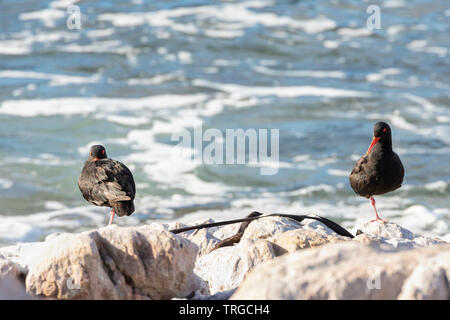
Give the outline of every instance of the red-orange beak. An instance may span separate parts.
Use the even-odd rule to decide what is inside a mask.
[[[370,151],[374,146],[381,138],[382,137],[373,137],[373,139],[371,145],[369,147],[367,152],[366,153],[367,155]]]

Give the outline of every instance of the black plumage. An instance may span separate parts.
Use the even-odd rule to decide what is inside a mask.
[[[118,161],[108,158],[104,147],[100,145],[95,145],[91,147],[89,158],[85,163],[78,180],[78,186],[84,198],[89,202],[97,206],[104,206],[112,208],[110,223],[111,224],[115,214],[122,216],[130,216],[134,211],[134,200],[136,191],[135,184],[132,173],[125,165]]]
[[[375,205],[374,195],[381,195],[395,190],[401,187],[404,176],[404,168],[399,156],[392,150],[392,143],[391,130],[388,124],[384,122],[377,122],[374,127],[374,135],[373,140],[366,154],[359,159],[351,172],[349,178],[352,189],[359,195],[370,199],[376,216],[376,220],[381,220],[378,215]]]

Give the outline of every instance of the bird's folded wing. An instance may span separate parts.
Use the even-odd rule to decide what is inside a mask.
[[[129,190],[134,184],[131,173],[124,165],[116,161],[112,161],[108,166],[102,167],[98,167],[96,171],[96,176],[99,182],[98,187],[106,198],[110,201],[126,201],[132,199],[131,195],[132,190]],[[131,181],[127,180],[131,179]]]
[[[351,174],[355,173],[359,173],[365,171],[364,168],[364,164],[367,163],[368,159],[367,156],[363,156],[358,160],[351,173]]]
[[[102,190],[105,197],[110,201],[126,201],[131,200],[131,197],[127,195],[127,194],[122,188],[120,184],[116,182],[106,182],[99,185],[99,186]]]

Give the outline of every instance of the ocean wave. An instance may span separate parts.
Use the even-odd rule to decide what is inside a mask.
[[[269,87],[247,86],[227,83],[217,83],[201,79],[196,79],[192,82],[194,86],[204,87],[208,87],[229,93],[250,96],[274,96],[286,98],[291,98],[305,96],[336,97],[370,97],[372,93],[361,91],[349,90],[343,89],[308,86],[285,86],[281,87],[277,86]]]
[[[132,111],[149,109],[150,110],[168,108],[177,108],[186,105],[194,104],[204,101],[208,95],[203,94],[181,95],[172,94],[174,95],[158,95],[141,98],[84,98],[80,97],[24,100],[8,100],[1,103],[0,110],[0,114],[4,114],[25,117],[65,115],[87,115],[96,112],[118,112],[124,109]]]

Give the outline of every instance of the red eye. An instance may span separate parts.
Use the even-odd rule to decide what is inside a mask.
[[[384,133],[388,130],[385,128],[381,131]]]
[[[106,150],[102,150],[102,154],[104,155],[105,151]]]

